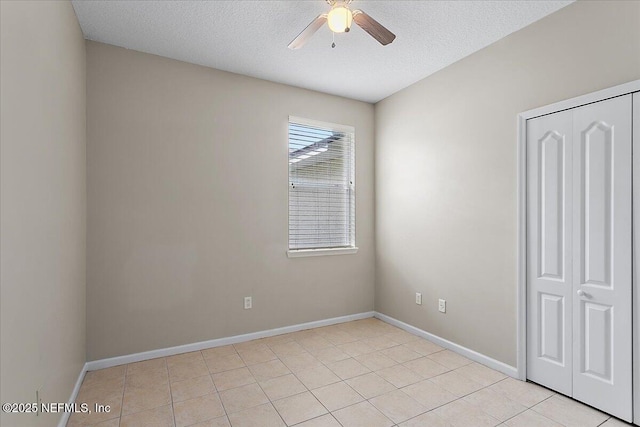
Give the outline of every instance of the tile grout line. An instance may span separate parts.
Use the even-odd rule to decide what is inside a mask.
[[[167,371],[167,377],[169,385],[170,401],[173,423],[174,427],[176,427],[177,423],[175,414],[175,410],[173,397],[173,393],[171,385],[171,380],[169,372],[167,358],[165,358],[167,357],[163,358],[164,364]]]
[[[276,355],[282,364],[283,363],[290,371],[293,376],[305,387],[306,391],[289,396],[290,397],[308,392],[320,403],[327,412],[328,415],[329,413],[341,426],[342,424],[333,414],[316,396],[311,389],[308,388],[297,376],[295,371],[291,370],[291,368],[283,361],[280,358],[281,356]],[[338,382],[329,384],[327,385],[336,384],[342,382],[351,388],[348,384],[345,379],[344,379],[338,375],[328,366],[324,362],[320,360],[308,350],[305,346],[298,343],[305,351],[304,352],[311,355],[315,359],[319,362],[321,366],[326,368],[340,379]],[[341,351],[343,350],[338,347],[340,346],[333,344],[330,340],[328,340],[332,345],[325,348],[329,348],[333,347]],[[347,405],[346,407],[337,409],[335,410],[341,410],[362,402],[358,402],[351,405]],[[355,358],[347,353],[344,353],[351,357],[341,360],[346,360],[350,358],[354,360],[359,363]],[[368,401],[361,394],[354,390],[358,395],[364,399],[363,401]],[[267,396],[267,397],[273,405],[273,401]],[[372,371],[361,375],[366,375],[374,371]],[[323,414],[314,418],[317,418],[327,414]],[[356,340],[351,342],[358,342],[361,340]],[[275,408],[279,415],[281,415],[279,411]],[[281,400],[287,398],[285,397],[277,400]],[[331,363],[336,363],[340,361],[331,362]],[[297,342],[294,338],[293,342]],[[341,345],[349,344],[349,343],[345,343]],[[301,422],[305,422],[309,420],[307,420]],[[303,354],[302,352],[298,354]],[[322,386],[317,388],[324,387]],[[291,354],[294,355],[296,354]],[[296,423],[299,424],[301,423]]]
[[[171,386],[171,380],[169,376],[168,363],[167,358],[168,360],[168,357],[164,357],[161,359],[163,359],[167,373],[170,397],[171,401],[170,403],[171,405],[174,424],[175,426],[177,423],[175,417],[175,412],[173,402],[173,396]],[[328,348],[332,348],[330,347],[336,348],[340,350],[339,346],[342,345],[359,342],[363,342],[364,340],[369,339],[376,337],[383,336],[388,334],[395,333],[395,331],[383,334],[378,335],[374,335],[367,337],[360,338],[346,343],[335,345],[337,344],[333,344],[329,339],[328,341],[332,345],[325,347]],[[119,422],[121,421],[123,414],[123,409],[122,407],[123,403],[123,399],[126,392],[126,379],[128,370],[131,363],[127,364],[125,364],[125,370],[124,379],[125,383],[123,386],[120,415],[119,418]],[[305,347],[299,343],[298,342],[296,338],[291,339],[293,340],[287,342],[295,342],[299,345],[304,349],[304,353],[310,354],[313,358],[317,360],[320,365],[325,367],[331,371],[332,372],[334,371],[325,364],[325,363],[318,359]],[[213,374],[209,371],[208,364],[207,366],[206,363],[206,359],[204,359],[204,354],[203,356],[202,351],[198,351],[200,354],[200,356],[204,362],[207,367],[207,372],[208,372],[213,384],[217,394],[219,395],[220,392],[217,387],[214,380],[213,379]],[[296,376],[294,371],[290,371],[290,372],[297,380],[301,382],[307,391],[308,391],[317,399],[310,389],[300,381],[298,377]],[[350,354],[346,353],[344,353],[350,356],[350,357],[342,360],[345,360],[350,358],[352,359],[359,363],[361,362],[354,358],[359,356],[351,356]],[[285,365],[289,370],[289,368],[280,358],[277,354],[275,355],[277,359],[271,359],[274,360],[278,360]],[[381,351],[383,350],[375,350],[375,349],[371,352],[367,353],[363,353],[363,355],[366,354],[370,354]],[[245,368],[246,368],[251,372],[249,368],[250,366],[246,364],[246,362],[242,359]],[[375,372],[370,370],[371,371],[354,377],[351,378],[353,378]],[[398,347],[400,346],[404,346],[406,343],[402,344],[399,344],[395,346],[389,347],[390,348]],[[239,355],[239,353],[235,347],[235,344],[233,347],[235,354]],[[222,403],[222,405],[224,410],[227,417],[228,419],[228,413],[226,409]],[[348,386],[345,379],[338,377],[341,380],[338,382],[344,382]],[[254,379],[258,385],[261,389],[262,391],[262,387],[259,383],[254,376]],[[138,412],[143,412],[146,410],[141,410],[127,415],[131,415]],[[361,396],[364,400],[365,401],[369,401],[366,399],[364,399],[364,396],[362,396],[356,391],[357,394]],[[397,360],[393,360],[397,364],[393,366],[401,365],[400,364],[402,363],[397,363]],[[267,395],[267,397],[270,403],[274,403],[273,402]],[[331,414],[331,412],[325,407],[327,411],[327,413]],[[268,344],[264,344],[268,347],[267,348],[271,349],[271,348]],[[310,331],[314,329],[314,328],[307,330]],[[229,370],[225,371],[221,371],[224,372],[228,372]],[[421,357],[426,357],[423,355],[421,355]],[[348,330],[344,332],[348,333]],[[303,352],[302,352],[298,354],[303,354]],[[230,389],[237,388],[235,387],[234,387]],[[350,404],[346,407],[351,406]],[[156,408],[150,408],[153,409],[158,409]],[[320,402],[323,406],[324,408],[324,405]],[[243,368],[239,368],[237,369],[241,369]],[[251,373],[252,375],[253,377],[253,373]],[[286,374],[284,375],[288,375],[290,374]],[[345,408],[341,408],[339,409],[343,409]],[[367,369],[369,369],[368,366]],[[398,389],[397,386],[396,389]],[[300,332],[302,331],[297,331]],[[294,355],[296,354],[291,354]],[[336,362],[331,362],[334,363]],[[264,394],[264,389],[263,392]]]
[[[355,340],[340,344],[336,344],[328,338],[325,338],[325,334],[318,332],[314,333],[328,341],[331,344],[325,347],[313,349],[308,348],[299,342],[305,338],[307,334],[298,333],[308,331],[310,336],[314,335],[313,331],[320,328],[312,328],[307,330],[294,332],[291,341],[281,342],[277,342],[270,345],[267,341],[263,344],[275,355],[274,359],[248,365],[239,353],[234,344],[233,346],[234,354],[239,356],[244,366],[236,369],[246,368],[255,382],[266,397],[268,402],[276,411],[281,420],[284,421],[281,414],[275,407],[274,402],[283,399],[308,392],[318,401],[327,412],[296,424],[295,425],[327,415],[331,416],[338,424],[342,424],[332,413],[364,402],[368,402],[379,412],[381,411],[370,401],[385,394],[374,396],[368,399],[364,397],[361,393],[351,387],[347,381],[367,375],[372,374],[379,376],[378,372],[386,368],[382,368],[377,370],[373,370],[356,358],[359,357],[379,353],[389,358],[384,352],[391,349],[402,347],[415,352],[412,348],[406,347],[407,343],[418,340],[422,337],[415,336],[415,339],[385,348],[378,348],[371,346],[372,350],[355,356],[345,352],[340,346],[353,343],[361,343],[368,345],[366,341],[387,335],[397,333],[398,331],[380,333],[372,335],[359,336]],[[263,382],[274,378],[279,378],[290,374],[304,386],[305,391],[289,396],[273,400],[265,393],[264,389],[251,370],[251,367],[257,365],[276,360],[283,364],[289,372],[285,374],[263,380]],[[416,352],[420,357],[403,362],[399,362],[397,359],[391,358],[395,364],[388,367],[387,368],[401,366],[409,370],[421,380],[401,387],[398,387],[391,383],[395,389],[388,392],[390,393],[397,390],[403,391],[408,387],[423,381],[427,381],[440,387],[442,387],[430,380],[456,371],[466,366],[472,365],[475,362],[471,361],[456,368],[450,368],[439,363],[435,360],[428,357],[448,350],[442,347],[440,350],[430,353],[425,354],[421,352]],[[298,369],[294,371],[282,360],[282,356],[294,356],[300,354],[308,354],[319,363],[317,367],[323,367],[327,369],[339,378],[339,381],[311,389],[301,381],[298,375],[305,369],[313,369],[313,367],[307,367]],[[362,401],[331,411],[317,398],[313,391],[320,388],[339,383],[343,383],[351,389],[359,396],[363,399]],[[328,365],[340,362],[340,361],[351,359],[368,369],[370,371],[348,378],[344,379],[335,373]],[[448,370],[437,375],[426,377],[404,365],[414,360],[424,359],[424,358],[448,369]],[[326,349],[332,348],[339,350],[346,354],[348,358],[330,362],[325,362],[321,360],[316,356],[317,352]],[[453,400],[442,405],[437,406],[401,422],[405,422],[433,411],[448,404],[461,400],[465,400],[466,397],[506,380],[508,378],[503,378],[498,380],[462,396],[458,396]],[[271,347],[280,344],[286,344],[292,342],[296,343],[304,350],[299,353],[284,353],[281,357],[273,351]],[[209,376],[213,384],[214,392],[220,395],[220,391],[213,378],[214,374],[210,371],[202,350],[199,350],[200,356],[204,362]],[[130,364],[125,364],[125,383],[123,386],[119,423],[121,422],[123,412],[124,396],[126,392],[126,379]],[[553,397],[555,393],[532,406],[522,405],[526,408],[517,414],[503,421],[496,419],[503,424],[511,419],[541,403]],[[177,426],[177,424],[170,376],[169,379],[169,389],[174,426]],[[169,377],[167,357],[163,357],[165,368]],[[473,378],[469,377],[462,373],[457,373],[468,380],[476,382]],[[227,409],[221,401],[225,416],[229,422]],[[418,403],[421,403],[409,395],[407,396]],[[230,390],[243,386],[238,386],[226,390]],[[482,410],[481,406],[472,405]],[[338,331],[345,328],[337,327]],[[349,334],[348,329],[343,332]],[[235,369],[220,372],[227,372]],[[351,336],[355,338],[356,334]],[[492,417],[494,417],[490,414],[486,414]],[[484,366],[480,363],[477,364]],[[381,378],[386,381],[382,376]]]
[[[537,411],[533,410],[533,407],[555,396],[556,392],[553,392],[553,394],[538,402],[531,406],[522,405],[526,407],[526,409],[511,417],[502,422],[505,423],[510,420],[516,417],[529,410],[536,412],[536,414],[543,416],[545,418],[550,419],[547,417],[544,415],[537,412]],[[555,422],[561,425],[563,425],[557,421],[549,419],[554,422]]]
[[[345,379],[341,377],[328,366],[321,361],[320,362],[335,375],[339,378],[341,382],[351,389],[363,399],[363,401],[351,404],[341,408],[339,408],[334,411],[330,411],[325,407],[330,415],[342,426],[344,426],[333,413],[334,412],[345,409],[349,407],[354,406],[363,402],[367,402],[373,406],[379,411],[379,409],[372,404],[360,393],[348,384],[347,380],[360,377],[375,372],[363,364],[355,358],[356,356],[352,356],[348,353],[344,352],[338,345],[334,345],[334,347],[351,357],[341,360],[347,360],[350,358],[364,366],[371,371],[366,373]],[[365,354],[369,354],[382,351],[373,349],[375,350],[370,353],[363,353]],[[388,419],[393,422],[381,412],[380,413]],[[359,342],[363,340],[357,340],[352,342]],[[323,403],[320,400],[316,398],[321,404]],[[349,343],[345,343],[341,345],[351,344]],[[335,361],[334,364],[341,361]],[[369,339],[373,337],[371,337],[364,339]],[[311,390],[309,391],[313,394]],[[395,422],[393,425],[395,426]]]
[[[128,369],[128,365],[126,366],[125,367],[125,371],[123,381],[123,390],[121,400],[120,410],[119,421],[119,425],[121,424],[123,415],[124,403],[124,397],[126,390],[127,387],[126,382],[126,373]]]
[[[283,417],[273,403],[273,402],[267,394],[262,387],[262,386],[259,381],[257,381],[253,375],[253,374],[249,368],[247,366],[247,368],[256,381],[256,383],[261,390],[263,394],[264,394],[268,401],[268,402],[275,411],[278,416],[282,421],[284,425],[288,425],[285,421]]]
[[[464,400],[464,398],[485,389],[487,389],[496,384],[506,380],[510,377],[507,376],[506,377],[492,383],[479,389],[469,393],[450,401],[434,407],[429,410],[409,419],[416,418],[426,413],[432,412],[439,408],[460,400]],[[531,407],[524,405],[520,405],[526,408],[517,414],[511,417],[504,421],[499,420],[494,416],[486,412],[480,407],[469,402],[466,402],[480,409],[484,413],[489,416],[499,421],[500,421],[499,425],[504,423],[514,417],[530,409],[534,406],[554,396],[551,395]],[[471,365],[470,363],[429,378],[424,379],[423,381],[428,381],[437,386],[443,388],[437,384],[432,382],[431,379],[445,374],[454,371],[463,367]],[[409,384],[401,388],[396,388],[399,390],[409,387],[414,384]],[[512,400],[507,396],[502,396],[510,400]],[[502,395],[502,393],[497,392],[497,393]]]
[[[356,390],[351,387],[346,381],[350,379],[356,378],[376,372],[365,365],[364,366],[370,371],[359,375],[345,379],[339,376],[329,367],[325,363],[318,359],[312,354],[308,350],[307,348],[301,345],[305,350],[305,351],[318,360],[319,363],[330,371],[340,379],[340,381],[333,383],[328,384],[324,386],[317,387],[316,389],[331,385],[333,384],[344,383],[364,400],[360,401],[362,402],[357,402],[335,410],[336,411],[330,411],[317,397],[313,392],[313,389],[310,389],[299,379],[294,371],[291,372],[295,378],[303,384],[309,393],[327,410],[327,413],[331,415],[338,423],[342,425],[336,418],[333,414],[333,412],[339,411],[355,405],[359,404],[363,402],[367,402],[370,404],[384,416],[388,419],[377,407],[370,402],[371,399],[366,398]],[[366,353],[361,354],[361,355],[353,356],[348,353],[344,353],[350,356],[349,358],[343,359],[339,361],[331,362],[332,363],[336,363],[345,360],[352,359],[357,362],[363,364],[355,358],[363,355],[377,353],[375,352],[380,352],[383,350],[375,350],[375,348],[372,352]],[[364,341],[362,340],[356,340],[348,343],[340,344],[343,345],[350,344],[350,343]],[[401,364],[397,360],[393,359],[396,364],[391,366],[397,366]],[[333,345],[333,347],[338,349],[341,351],[343,350],[339,348],[339,345]],[[403,344],[399,344],[396,346],[388,347],[393,348],[405,345]],[[296,393],[295,395],[301,394],[306,392]],[[396,391],[400,389],[396,387]],[[283,363],[285,362],[280,361]],[[369,338],[364,338],[367,339]],[[326,347],[329,348],[331,347]],[[425,356],[420,356],[423,357]],[[377,397],[379,396],[374,396]],[[280,400],[282,399],[277,399]],[[319,417],[314,417],[317,418]]]
[[[134,415],[139,413],[157,409],[162,407],[171,405],[173,412],[172,392],[171,394],[170,379],[168,369],[166,361],[166,357],[159,358],[164,361],[167,374],[167,378],[169,389],[169,395],[171,400],[169,404],[157,406],[157,407],[142,409],[126,414],[125,415],[123,410],[124,402],[124,396],[126,392],[127,386],[127,377],[130,375],[142,375],[142,373],[134,374],[129,374],[129,368],[131,364],[139,363],[141,362],[136,362],[120,365],[125,367],[124,381],[123,388],[123,397],[121,405],[121,409],[119,419],[119,425],[121,420],[125,416]],[[137,387],[131,386],[134,388],[146,389],[150,387]],[[175,423],[175,416],[174,418],[174,425]]]
[[[398,344],[398,345],[389,347],[385,349],[377,349],[373,348],[373,351],[356,355],[344,353],[351,357],[342,360],[352,359],[362,365],[370,371],[359,375],[344,379],[338,376],[338,378],[341,380],[334,383],[331,383],[324,386],[317,387],[314,389],[309,389],[305,384],[305,387],[323,407],[327,410],[327,414],[330,414],[334,419],[333,412],[337,411],[342,410],[355,405],[365,402],[367,402],[373,406],[376,410],[381,411],[374,404],[369,401],[372,399],[368,399],[363,396],[356,390],[351,387],[347,382],[347,380],[370,374],[376,372],[376,371],[363,364],[357,357],[363,356],[380,352],[392,348],[400,347],[404,347],[405,344]],[[318,399],[313,392],[313,390],[338,383],[343,383],[355,392],[363,400],[341,408],[337,408],[335,411],[331,411],[320,401]],[[375,336],[372,336],[347,343],[335,345],[331,345],[335,348],[341,351],[345,351],[339,346],[342,346],[353,343],[362,342],[366,345],[365,340],[373,338]],[[302,346],[306,351],[306,352],[310,354],[315,358],[316,358],[321,365],[326,368],[335,375],[336,375],[334,371],[323,362],[315,357],[303,344]],[[397,366],[403,364],[397,361],[399,360],[391,359],[396,363],[391,366]],[[292,371],[293,376],[304,385],[297,376],[296,372]],[[420,358],[425,356],[421,354]],[[336,363],[340,361],[336,361],[331,363]],[[396,391],[400,389],[396,387]],[[381,413],[383,416],[385,415]],[[385,416],[387,419],[389,418]]]
[[[354,389],[354,393],[355,391],[362,399],[363,397],[363,401],[348,405],[342,408],[339,408],[334,411],[329,411],[327,407],[320,401],[317,398],[313,393],[312,389],[310,389],[305,385],[299,379],[294,371],[291,371],[291,374],[299,381],[304,385],[308,392],[310,392],[323,407],[329,412],[326,413],[330,414],[335,419],[333,412],[347,408],[358,404],[363,402],[367,402],[370,404],[378,411],[384,416],[388,419],[385,414],[381,412],[379,408],[377,408],[374,404],[370,402],[370,400],[380,396],[375,396],[369,399],[366,398]],[[350,357],[338,361],[330,362],[332,363],[336,363],[341,361],[344,360],[352,359],[357,362],[361,364],[363,364],[358,360],[355,358],[364,355],[371,354],[384,351],[393,348],[401,347],[406,348],[405,345],[408,343],[402,343],[404,344],[397,343],[397,345],[378,350],[374,348],[374,350],[368,353],[364,353],[356,356],[353,356],[348,353],[344,353],[350,356]],[[350,379],[356,378],[376,372],[365,365],[362,366],[365,366],[368,370],[369,368],[369,372],[358,375],[346,379],[342,379],[344,378],[338,376],[339,379],[340,377],[340,381],[332,384],[343,382],[344,383],[352,389],[353,389],[346,381]],[[340,345],[344,345],[352,343],[364,341],[365,339],[369,339],[374,337],[373,336],[371,337],[365,338],[350,342],[336,345],[332,343],[332,347],[333,347],[341,351],[343,351],[340,347]],[[328,369],[336,375],[337,375],[334,371],[323,362],[315,357],[314,355],[309,352],[307,348],[302,345],[301,346],[306,350],[304,351],[308,353],[315,358],[317,359],[320,364]],[[395,365],[390,366],[390,367],[402,365],[404,364],[395,359],[391,358],[395,363],[396,361]],[[428,356],[420,353],[416,353],[421,355],[417,358],[411,360],[415,360]],[[442,349],[432,353],[428,353],[430,354],[428,355],[438,353],[442,351],[443,351],[447,350],[443,348]],[[426,378],[422,377],[422,375],[415,373],[417,375],[423,379],[420,381],[428,380],[428,378]],[[397,387],[394,385],[397,391],[402,389]],[[426,411],[418,415],[419,416],[425,413],[431,411]],[[280,358],[279,360],[289,368]],[[302,393],[293,394],[296,395],[301,394],[306,392],[300,392]],[[450,372],[454,370],[450,370],[445,372]],[[387,335],[385,334],[381,334],[380,336]],[[337,419],[335,420],[339,422],[338,423],[342,425]],[[405,362],[406,363],[410,361],[412,361],[410,360]],[[409,396],[409,397],[414,400],[411,396]],[[295,339],[293,342],[297,342]],[[432,362],[436,363],[438,362],[434,361]],[[408,387],[410,385],[408,385],[404,387]],[[409,421],[407,420],[406,420],[402,422]],[[280,400],[282,399],[278,399],[276,400]],[[323,387],[321,386],[322,387],[317,387],[319,388]],[[420,402],[415,401],[418,403]],[[395,422],[394,425],[396,425]],[[331,347],[326,347],[329,348]],[[467,365],[462,365],[465,366]]]
[[[207,364],[207,369],[209,372],[209,375],[208,375],[211,380],[213,386],[214,392],[217,395],[224,413],[225,414],[220,417],[224,416],[230,424],[229,414],[224,404],[220,395],[220,392],[217,387],[213,378],[213,374],[209,371],[208,365]],[[197,424],[201,422],[205,422],[211,420],[210,418],[209,420],[205,420],[194,423],[195,424]],[[219,417],[215,417],[211,419],[221,418]],[[206,359],[205,361],[205,366],[206,364]]]
[[[364,400],[360,401],[362,402],[357,402],[353,404],[345,406],[346,407],[339,408],[332,412],[320,401],[319,401],[317,397],[313,392],[313,390],[335,384],[342,383],[353,389],[346,381],[348,380],[340,378],[342,377],[337,377],[341,380],[334,383],[327,384],[323,386],[317,387],[315,389],[311,389],[304,384],[297,375],[296,371],[291,371],[291,375],[292,375],[304,386],[306,391],[294,394],[294,395],[281,398],[275,400],[280,400],[308,392],[322,405],[327,412],[326,414],[323,414],[313,418],[312,419],[318,418],[328,414],[335,418],[333,415],[333,412],[347,408],[358,404],[363,402],[367,402],[371,404],[375,408],[379,411],[381,410],[369,401],[372,399],[380,396],[375,396],[369,400],[363,396],[356,390],[353,391]],[[322,366],[326,368],[335,375],[335,374],[325,363],[318,359],[310,352],[308,348],[304,347],[304,345],[300,345],[305,349],[305,352],[311,354],[320,364]],[[347,353],[350,357],[342,360],[352,359],[358,362],[358,363],[362,363],[355,358],[363,355],[372,354],[383,350],[375,350],[375,348],[372,352],[360,354],[362,355],[352,356]],[[347,378],[350,379],[357,378],[366,375],[377,372],[371,369],[365,365],[364,366],[371,371],[360,375],[356,375],[355,377]],[[396,360],[392,359],[396,364],[391,366],[397,366],[403,364]],[[393,348],[403,346],[405,344],[399,344],[396,346],[389,347],[386,349]],[[326,347],[327,348],[334,347],[340,350],[339,346],[333,345]],[[419,353],[420,355],[418,359],[426,356]],[[351,341],[354,342],[360,342],[365,340]],[[401,389],[396,387],[396,391]],[[269,397],[270,402],[275,402],[270,399]],[[283,364],[282,360],[278,359]],[[430,412],[426,411],[422,413]],[[306,421],[302,421],[300,424]],[[298,354],[303,354],[302,352]],[[423,380],[425,379],[427,378],[423,378]],[[416,399],[411,398],[414,400]],[[350,343],[345,343],[348,344]],[[288,375],[290,374],[285,374]]]
[[[209,371],[208,365],[207,364],[207,369],[209,372],[209,378],[210,378],[213,385],[214,391],[217,394],[224,412],[224,417],[226,418],[230,425],[231,425],[231,420],[230,422],[229,414],[226,409],[222,401],[222,399],[220,395],[220,391],[214,380],[213,375],[214,374]],[[205,359],[205,363],[206,365],[206,361]],[[234,350],[235,352],[235,347]]]

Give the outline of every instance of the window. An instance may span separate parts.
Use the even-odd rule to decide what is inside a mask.
[[[289,126],[289,256],[297,256],[305,252],[323,252],[312,250],[331,249],[335,253],[355,253],[355,191],[354,172],[355,168],[354,131],[352,127],[290,117]],[[352,250],[340,251],[339,248]]]

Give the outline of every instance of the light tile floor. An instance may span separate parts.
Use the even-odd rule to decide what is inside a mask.
[[[73,414],[67,426],[125,427],[134,426],[199,426],[268,427],[273,426],[336,427],[497,426],[524,427],[529,426],[612,427],[629,425],[603,413],[534,384],[518,381],[381,321],[373,318],[308,330],[227,346],[119,366],[87,373],[77,399],[79,403],[111,405],[110,413]]]

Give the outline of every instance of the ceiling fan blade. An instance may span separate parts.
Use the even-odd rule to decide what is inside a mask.
[[[304,45],[318,29],[320,29],[327,21],[327,14],[322,14],[317,17],[288,45],[288,49],[298,49],[304,46]]]
[[[379,23],[361,10],[353,10],[353,18],[357,25],[359,26],[380,43],[384,45],[390,44],[396,37],[393,33]]]

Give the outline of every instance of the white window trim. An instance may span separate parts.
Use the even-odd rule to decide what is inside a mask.
[[[354,254],[358,252],[359,248],[357,247],[347,247],[343,248],[327,248],[311,249],[307,249],[287,250],[287,258],[311,257],[316,256],[339,255]]]
[[[327,122],[294,116],[289,116],[288,123],[293,122],[300,124],[316,127],[327,128],[338,131],[351,133],[355,133],[355,127],[347,125]]]
[[[359,249],[356,245],[352,247],[328,248],[302,249],[287,249],[286,253],[288,258],[296,258],[320,256],[345,255],[356,254]],[[337,131],[347,132],[355,134],[356,130],[354,126],[316,120],[301,117],[297,116],[289,115],[287,123],[294,122],[311,126],[331,128]],[[355,181],[355,172],[354,174],[354,183]]]

